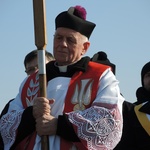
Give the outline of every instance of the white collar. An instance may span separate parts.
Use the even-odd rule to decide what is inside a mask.
[[[57,68],[58,67],[60,72],[67,72],[67,67],[71,65],[76,63],[77,61],[68,65],[62,66],[58,66],[56,61],[54,64]],[[78,59],[78,61],[79,61],[79,60]]]

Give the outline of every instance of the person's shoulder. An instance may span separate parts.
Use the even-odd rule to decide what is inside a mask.
[[[123,112],[125,116],[130,115],[131,115],[132,111],[133,113],[136,105],[134,104],[136,103],[132,103],[126,100],[123,102]]]
[[[5,106],[0,115],[0,119],[4,114],[6,114],[9,108],[10,101],[11,103],[14,99],[14,98],[10,100],[9,100],[7,104]]]
[[[49,62],[46,64],[46,70],[48,70],[54,67],[55,61],[56,60],[53,60]]]
[[[96,63],[98,62],[89,61],[89,66],[93,67],[91,68],[100,69],[105,69],[103,70],[110,68],[110,66],[104,64]]]
[[[130,110],[134,108],[135,104],[128,101],[124,101],[123,104],[123,108],[129,111]]]
[[[123,102],[123,106],[128,108],[129,109],[134,107],[135,105],[135,104],[130,102],[126,100]]]

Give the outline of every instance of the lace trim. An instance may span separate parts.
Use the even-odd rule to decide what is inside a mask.
[[[3,140],[5,147],[7,147],[6,149],[10,148],[14,142],[15,140],[16,135],[16,131],[20,123],[21,119],[22,112],[19,112],[15,110],[12,110],[12,111],[3,116],[0,121],[0,130]]]
[[[88,148],[88,149],[93,150],[102,149],[104,150],[113,149],[119,141],[121,137],[122,121],[120,120],[115,120],[116,115],[117,116],[120,118],[118,114],[120,113],[115,109],[111,110],[109,110],[101,107],[97,107],[96,106],[92,107],[83,111],[78,111],[70,113],[69,114],[69,119],[73,124],[77,126],[78,133],[78,137],[79,137],[87,142]]]

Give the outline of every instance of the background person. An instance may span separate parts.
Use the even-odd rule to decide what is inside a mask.
[[[110,62],[110,60],[108,58],[106,53],[102,51],[98,51],[100,52],[95,53],[91,59],[91,61],[106,65],[110,66],[112,70],[112,71],[114,74],[115,76],[116,66],[116,65]]]
[[[34,73],[38,70],[38,50],[34,50],[32,51],[25,56],[24,62],[25,72],[28,74],[26,75],[30,75]],[[54,60],[54,58],[52,54],[50,52],[46,51],[45,52],[45,57],[46,61],[45,62],[46,64],[50,61]]]
[[[150,116],[150,62],[147,62],[143,67],[141,71],[141,84],[142,86],[137,89],[136,94],[137,100],[136,102],[132,104],[125,101],[124,100],[123,107],[123,118],[124,122],[123,127],[123,132],[121,140],[114,150],[146,150],[150,149],[150,124],[149,120]]]
[[[138,88],[136,92],[137,102],[135,102],[135,104],[139,104],[143,102],[150,101],[150,62],[147,62],[143,67],[141,71],[141,84],[142,86]]]
[[[24,63],[25,71],[27,75],[30,75],[38,71],[38,50],[34,50],[30,52],[25,56],[24,61]],[[50,52],[46,51],[45,52],[46,63],[48,63],[50,61],[54,60],[54,58],[52,54]],[[0,115],[0,118],[8,111],[10,102],[14,100],[14,98],[10,100],[9,101],[5,106]],[[2,150],[4,148],[3,143],[3,141],[1,137],[1,133],[0,135],[0,150]]]

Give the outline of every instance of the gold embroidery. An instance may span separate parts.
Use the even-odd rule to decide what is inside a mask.
[[[89,104],[91,100],[92,88],[94,80],[92,79],[83,79],[85,80],[81,80],[80,84],[78,83],[76,83],[75,88],[71,101],[72,104],[76,104],[75,105],[73,109],[74,110],[83,110],[85,109],[85,105],[88,105]]]

